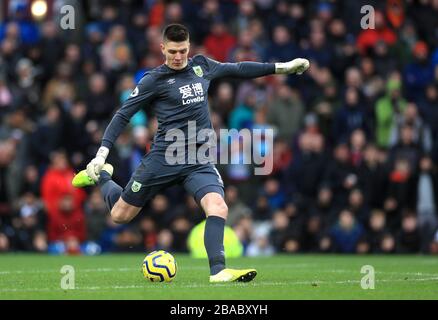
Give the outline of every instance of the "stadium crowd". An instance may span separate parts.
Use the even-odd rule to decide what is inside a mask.
[[[0,252],[23,251],[88,254],[113,251],[148,251],[159,248],[177,252],[188,252],[186,241],[191,228],[204,220],[203,213],[182,187],[175,186],[156,196],[129,225],[113,224],[98,188],[76,189],[71,186],[71,178],[94,157],[111,116],[129,95],[144,72],[164,62],[159,46],[162,26],[176,22],[186,24],[191,30],[191,55],[204,54],[222,62],[255,61],[285,62],[297,57],[309,58],[312,67],[302,76],[271,76],[253,80],[221,79],[213,83],[209,92],[212,122],[215,128],[273,128],[275,133],[274,143],[266,149],[273,154],[273,173],[267,176],[255,176],[252,166],[241,164],[217,165],[225,184],[225,195],[229,210],[228,225],[234,229],[248,256],[269,255],[280,252],[395,253],[438,253],[438,0],[337,1],[209,0],[162,1],[158,0],[88,1],[79,9],[75,30],[60,30],[58,7],[67,3],[78,5],[78,1],[51,1],[49,17],[41,21],[32,20],[28,0],[3,1],[4,15],[0,30]],[[133,116],[128,129],[119,138],[108,160],[115,167],[114,180],[124,186],[150,145],[158,124],[152,110],[147,108]],[[361,29],[362,4],[375,7],[375,29]]]

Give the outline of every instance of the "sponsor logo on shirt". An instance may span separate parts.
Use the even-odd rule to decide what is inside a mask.
[[[182,104],[185,105],[192,103],[194,103],[201,102],[205,100],[203,88],[201,83],[194,83],[194,84],[182,86],[183,87],[179,87],[179,91],[182,95]]]

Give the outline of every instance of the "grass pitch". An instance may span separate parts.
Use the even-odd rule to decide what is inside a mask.
[[[141,272],[141,266],[144,254],[111,254],[92,257],[88,256],[58,256],[15,254],[2,254],[0,258],[0,299],[145,299],[164,300],[183,299],[208,300],[227,299],[265,299],[269,300],[314,299],[438,299],[438,257],[430,256],[362,256],[318,255],[293,255],[262,258],[250,258],[228,259],[228,267],[237,268],[255,267],[259,273],[251,283],[210,284],[208,280],[209,272],[206,260],[193,259],[185,255],[175,255],[179,269],[176,277],[172,283],[152,283],[144,279]],[[63,290],[60,285],[63,275],[60,268],[65,265],[72,265],[75,271],[75,290]],[[372,265],[375,271],[375,289],[361,289],[361,280],[365,275],[360,272],[363,265]]]

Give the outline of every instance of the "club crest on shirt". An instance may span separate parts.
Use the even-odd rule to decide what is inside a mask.
[[[201,67],[202,66],[194,66],[193,69],[196,75],[200,77],[204,76],[203,75],[203,71]]]
[[[134,180],[132,186],[131,185],[131,190],[134,192],[138,192],[141,188],[141,183],[138,182]]]

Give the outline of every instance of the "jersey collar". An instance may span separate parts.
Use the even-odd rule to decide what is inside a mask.
[[[166,70],[171,72],[178,73],[186,71],[192,67],[193,63],[192,58],[189,58],[186,67],[180,70],[176,70],[169,67],[168,65],[164,64],[163,65]]]

